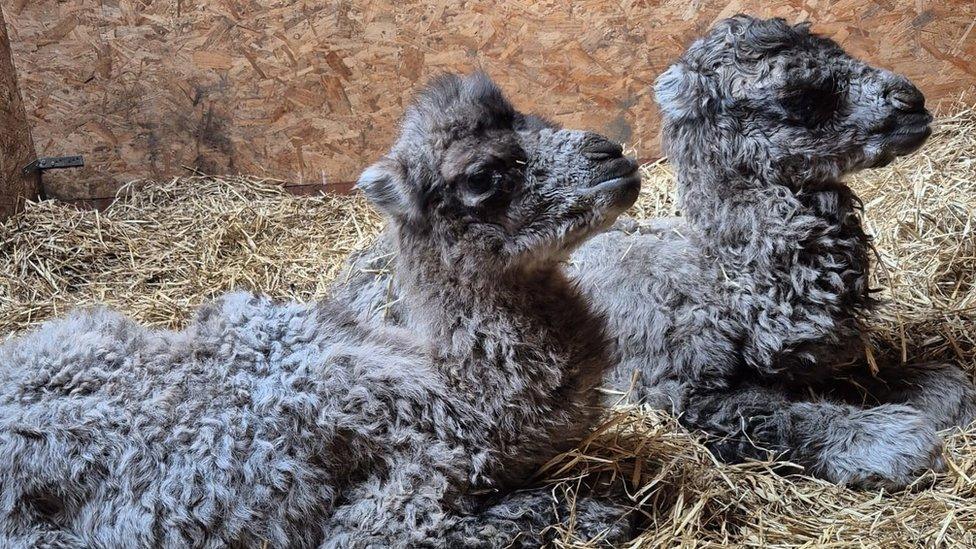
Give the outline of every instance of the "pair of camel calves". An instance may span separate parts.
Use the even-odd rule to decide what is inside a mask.
[[[676,414],[687,427],[707,433],[712,450],[725,461],[782,456],[822,478],[854,486],[900,488],[942,464],[939,429],[968,423],[976,414],[975,392],[963,372],[951,365],[898,365],[859,380],[874,401],[835,390],[834,397],[811,400],[808,388],[837,386],[837,366],[862,354],[861,321],[870,313],[868,240],[858,219],[858,199],[840,178],[855,170],[879,166],[920,147],[931,132],[922,94],[904,77],[866,65],[802,25],[738,16],[721,22],[658,78],[654,89],[663,114],[666,152],[676,170],[684,218],[613,223],[638,197],[637,165],[615,144],[596,134],[568,129],[517,111],[485,75],[445,76],[430,84],[406,111],[399,138],[385,157],[363,173],[358,185],[389,222],[377,245],[355,257],[333,300],[311,304],[283,303],[238,292],[203,306],[184,331],[149,330],[110,310],[78,311],[0,347],[0,545],[7,547],[483,547],[545,545],[546,527],[569,515],[545,489],[522,487],[541,464],[578,443],[601,420],[603,384]],[[580,497],[573,512],[577,534],[615,544],[635,535],[628,516],[612,495]]]

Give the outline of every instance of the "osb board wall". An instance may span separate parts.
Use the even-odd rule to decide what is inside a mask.
[[[45,155],[86,154],[88,168],[44,176],[51,193],[71,197],[110,196],[122,180],[185,173],[185,169],[262,174],[313,185],[350,181],[389,145],[398,116],[411,91],[432,72],[483,67],[496,77],[523,109],[540,112],[568,125],[597,130],[633,144],[645,158],[657,155],[658,120],[650,91],[654,77],[694,38],[719,18],[741,11],[815,22],[816,29],[836,38],[854,53],[911,76],[931,98],[953,98],[976,84],[976,3],[972,0],[792,0],[773,2],[754,0],[491,1],[420,1],[94,0],[0,0],[8,15],[13,47],[38,151]]]
[[[34,157],[34,149],[24,108],[17,85],[16,73],[11,58],[11,54],[2,11],[0,11],[0,220],[14,212],[21,204],[24,198],[33,198],[37,192],[37,177],[23,175],[22,170]]]

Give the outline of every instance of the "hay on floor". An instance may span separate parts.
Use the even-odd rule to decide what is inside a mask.
[[[76,306],[105,302],[152,326],[180,326],[197,304],[230,288],[249,288],[280,297],[308,300],[324,297],[347,252],[367,244],[380,228],[380,221],[359,196],[293,197],[282,191],[279,182],[267,179],[190,177],[155,183],[132,183],[106,212],[82,211],[54,202],[39,203],[0,225],[0,334],[16,333]],[[896,495],[852,491],[799,475],[776,475],[765,462],[733,466],[716,463],[700,443],[664,414],[631,406],[617,410],[606,427],[589,444],[546,468],[556,497],[573,499],[581,474],[601,472],[623,481],[649,527],[634,546],[806,546],[857,547],[976,546],[976,430],[947,432],[948,473],[920,480],[915,489]],[[872,329],[873,353],[908,360],[954,360],[976,375],[976,111],[967,110],[940,119],[935,136],[920,152],[889,167],[860,175],[851,182],[866,205],[865,221],[879,252],[873,282],[887,301]],[[674,215],[673,182],[665,162],[645,166],[645,187],[634,213],[639,216]],[[568,530],[563,536],[566,546],[581,546]]]

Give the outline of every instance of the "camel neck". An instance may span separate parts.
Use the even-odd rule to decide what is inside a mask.
[[[863,231],[858,213],[858,200],[846,184],[836,180],[818,181],[779,181],[767,176],[761,181],[758,176],[712,166],[706,162],[698,165],[680,164],[676,165],[681,208],[700,240],[700,244],[709,256],[717,258],[724,266],[748,270],[753,264],[765,269],[768,264],[785,265],[804,260],[804,256],[843,253],[867,248],[868,240]],[[867,270],[866,262],[858,261],[856,265],[847,266]]]
[[[704,164],[676,166],[681,205],[706,260],[717,265],[728,289],[735,294],[774,296],[779,302],[790,304],[779,312],[749,313],[750,307],[759,303],[751,298],[740,303],[744,314],[764,314],[776,316],[783,325],[791,325],[797,320],[791,311],[818,311],[822,319],[845,322],[858,316],[874,303],[868,294],[869,239],[864,232],[858,215],[859,203],[848,186],[837,180],[800,182],[763,181]]]
[[[574,285],[568,281],[557,266],[520,273],[499,273],[447,263],[430,246],[413,246],[400,240],[396,283],[400,291],[409,327],[429,343],[433,365],[458,394],[485,419],[483,435],[494,455],[552,455],[570,448],[585,437],[601,412],[599,386],[611,362],[603,318],[592,312]],[[516,458],[503,465],[499,463],[490,466],[499,486],[522,482],[540,463]],[[546,440],[545,449],[534,446]],[[531,411],[545,409],[543,416]]]
[[[497,273],[445,262],[437,251],[428,247],[401,243],[396,276],[411,328],[428,341],[434,342],[451,377],[467,384],[497,383],[514,392],[550,392],[567,383],[567,376],[578,375],[580,369],[593,370],[572,383],[597,383],[604,370],[609,367],[602,318],[591,310],[578,290],[564,275],[557,265],[527,273]],[[535,384],[530,387],[524,385],[525,379],[532,379]]]

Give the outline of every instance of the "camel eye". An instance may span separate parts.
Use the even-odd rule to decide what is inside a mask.
[[[779,97],[779,101],[789,120],[797,124],[809,127],[818,126],[832,119],[838,108],[839,100],[836,85],[830,77],[820,77],[805,81],[799,80],[787,88]]]
[[[499,185],[502,179],[502,175],[498,172],[491,170],[483,170],[467,177],[464,183],[464,190],[471,195],[478,196],[487,194],[495,190]]]
[[[808,88],[794,89],[789,91],[780,98],[780,102],[790,120],[799,124],[810,127],[819,125],[830,119],[836,110],[837,102],[836,93],[832,90],[821,87],[810,87]]]

